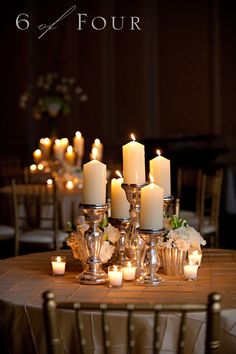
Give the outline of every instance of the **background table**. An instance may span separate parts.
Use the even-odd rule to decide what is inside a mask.
[[[215,291],[221,293],[223,310],[221,323],[222,331],[222,346],[219,352],[230,354],[236,352],[236,252],[231,250],[204,250],[202,265],[199,271],[198,281],[188,282],[180,276],[163,276],[165,282],[157,287],[137,286],[126,281],[121,289],[111,289],[106,285],[80,285],[75,277],[79,272],[79,262],[73,258],[70,250],[55,252],[48,252],[16,257],[0,261],[0,326],[1,346],[9,346],[13,353],[39,353],[46,354],[44,337],[42,311],[42,292],[49,289],[55,293],[58,301],[113,302],[206,302],[208,293]],[[195,353],[199,354],[203,352],[204,325],[205,315],[193,314],[191,325],[192,329],[189,341],[189,353]],[[50,256],[54,254],[67,255],[67,266],[65,276],[59,277],[51,276]],[[175,333],[176,317],[167,318],[166,330],[163,334],[163,353],[173,353],[173,344],[171,338],[171,333]],[[73,323],[69,313],[64,313],[60,324],[66,345],[70,347],[70,334],[73,330]],[[151,318],[145,318],[140,329],[140,336],[148,336],[152,323]],[[99,346],[99,324],[93,330],[91,345]],[[150,353],[149,349],[140,348],[140,353]],[[91,315],[90,321],[98,321]],[[114,328],[115,337],[118,333]],[[120,353],[118,348],[115,353]],[[70,353],[74,352],[71,348]]]

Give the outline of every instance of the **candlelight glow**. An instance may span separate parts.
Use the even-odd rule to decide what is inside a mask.
[[[100,139],[96,138],[94,141],[95,146],[96,145],[99,145],[100,143]]]
[[[123,177],[120,171],[116,170],[116,173],[118,177],[122,178]]]
[[[56,259],[57,262],[61,262],[61,257],[59,256],[57,256]]]
[[[92,150],[92,159],[95,160],[96,160],[98,153],[98,148],[97,147],[93,147]]]
[[[135,136],[132,132],[131,135],[130,135],[132,140],[135,141],[136,141],[136,140]]]
[[[41,155],[41,150],[40,149],[36,149],[33,154],[34,154],[35,157],[40,157]]]
[[[73,148],[70,144],[67,148],[67,152],[70,154],[73,152]]]
[[[161,156],[161,152],[158,148],[156,151],[156,152],[158,156]]]
[[[46,138],[42,138],[40,139],[40,143],[44,145],[50,145],[51,144],[51,140],[47,137]]]
[[[32,164],[30,167],[31,172],[32,171],[36,171],[37,167],[35,164]]]
[[[61,141],[58,139],[55,140],[55,145],[60,146],[61,145]]]
[[[53,182],[52,179],[47,179],[47,185],[50,186],[51,186]]]
[[[75,133],[76,137],[80,139],[82,135],[80,131],[78,131]]]
[[[68,182],[67,180],[66,187],[67,190],[72,190],[74,187],[74,185],[72,181],[70,179]]]
[[[42,171],[44,168],[43,164],[38,164],[38,170]]]

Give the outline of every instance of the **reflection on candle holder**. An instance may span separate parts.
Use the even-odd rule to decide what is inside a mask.
[[[119,265],[124,265],[127,255],[127,249],[126,247],[128,239],[127,238],[130,223],[130,219],[128,218],[111,218],[110,216],[109,220],[110,224],[115,227],[120,231],[120,237],[118,242],[117,243],[117,253],[116,251],[117,263]]]
[[[142,266],[144,270],[144,274],[143,274],[136,280],[139,284],[155,286],[163,282],[162,278],[158,276],[157,272],[159,268],[160,263],[156,246],[158,239],[163,235],[165,231],[164,229],[157,230],[151,229],[153,230],[148,230],[140,229],[140,234],[145,243],[145,250],[143,256],[142,262]]]
[[[84,233],[84,237],[86,242],[88,257],[86,263],[86,267],[84,271],[78,276],[80,283],[87,284],[101,284],[107,282],[107,277],[106,273],[102,269],[102,263],[100,257],[99,258],[101,246],[103,239],[103,232],[99,228],[99,224],[103,219],[104,215],[109,208],[109,204],[99,204],[101,205],[93,204],[80,204],[80,206],[83,210],[86,222],[89,227]]]
[[[141,188],[148,184],[147,183],[141,184],[127,184],[123,183],[121,187],[125,190],[127,199],[130,204],[130,225],[128,233],[128,239],[127,246],[129,254],[129,258],[136,261],[136,277],[143,275],[142,262],[142,257],[144,249],[144,243],[142,239],[139,234],[140,219],[141,199]]]
[[[164,216],[169,217],[173,215],[174,213],[174,197],[170,195],[171,196],[165,196],[163,201],[164,201],[163,209],[164,215]]]

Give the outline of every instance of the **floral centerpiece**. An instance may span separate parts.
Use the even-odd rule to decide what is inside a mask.
[[[66,243],[71,249],[73,253],[74,258],[79,259],[81,262],[84,269],[88,255],[86,243],[84,236],[84,232],[88,229],[88,225],[87,225],[83,216],[79,216],[79,221],[77,226],[74,226],[71,222],[67,222],[66,231],[68,235],[66,238]],[[103,231],[103,239],[100,252],[100,258],[103,264],[107,263],[115,254],[116,246],[118,241],[120,237],[120,233],[119,230],[108,223],[107,218],[105,218],[100,226]]]
[[[87,101],[87,96],[81,87],[76,85],[76,81],[75,78],[66,76],[60,77],[58,73],[52,73],[50,72],[45,75],[38,76],[33,84],[20,96],[19,105],[22,109],[26,109],[29,105],[32,109],[35,120],[39,120],[43,117],[48,117],[50,126],[52,130],[51,134],[55,134],[57,119],[60,115],[66,115],[70,113],[73,100],[77,99],[82,102]]]
[[[165,274],[173,275],[182,274],[183,268],[183,262],[185,261],[187,253],[191,248],[198,250],[207,243],[202,237],[199,232],[194,229],[193,227],[189,226],[186,220],[179,218],[175,215],[164,219],[164,224],[166,231],[165,235],[159,239],[157,245],[163,268]]]

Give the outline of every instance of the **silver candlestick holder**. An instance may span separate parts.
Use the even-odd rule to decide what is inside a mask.
[[[116,250],[117,264],[120,265],[124,266],[127,256],[127,248],[126,246],[128,241],[127,237],[130,224],[130,219],[128,218],[114,218],[110,217],[109,220],[112,226],[116,227],[120,232],[120,237],[116,247],[118,248]]]
[[[142,259],[144,248],[144,243],[143,239],[139,236],[140,217],[141,205],[141,188],[148,184],[147,183],[139,184],[128,184],[122,183],[122,187],[125,191],[127,199],[130,204],[130,211],[129,209],[130,216],[130,225],[128,233],[128,239],[127,246],[130,260],[135,260],[136,264],[136,277],[140,276],[143,272],[142,265]]]
[[[156,246],[159,238],[164,234],[165,230],[164,229],[153,229],[149,230],[145,229],[141,229],[139,230],[141,238],[145,241],[145,248],[142,261],[142,265],[144,272],[140,277],[136,280],[138,284],[155,286],[163,282],[163,280],[157,273],[160,266],[160,263]]]
[[[80,204],[80,208],[82,208],[85,219],[89,227],[84,233],[84,236],[86,243],[88,257],[86,261],[86,267],[84,271],[78,276],[80,283],[85,284],[102,284],[107,282],[107,274],[103,271],[102,267],[102,263],[100,257],[100,251],[103,239],[103,232],[99,229],[99,225],[103,218],[109,207],[109,204]]]
[[[163,200],[163,210],[164,216],[168,217],[174,214],[174,196],[170,195],[171,196],[165,196]]]

